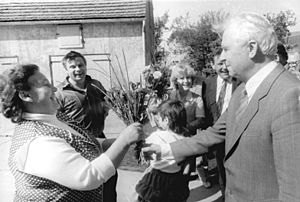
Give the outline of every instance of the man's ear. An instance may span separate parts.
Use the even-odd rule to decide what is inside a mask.
[[[24,101],[25,102],[33,102],[33,98],[32,100],[30,93],[26,91],[20,91],[18,95],[20,99]]]
[[[255,57],[258,51],[258,45],[256,41],[255,40],[251,40],[248,42],[249,56],[251,59]]]

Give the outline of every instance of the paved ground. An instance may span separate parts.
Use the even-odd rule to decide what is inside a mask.
[[[10,145],[10,137],[12,133],[13,125],[9,123],[11,122],[4,120],[1,116],[0,121],[0,184],[0,202],[9,202],[13,201],[14,187],[13,177],[10,173],[7,163],[8,159],[8,153]],[[141,172],[135,172],[122,170],[118,170],[119,176],[117,186],[118,202],[132,202],[131,198],[136,182],[141,178],[142,174]],[[208,202],[217,201],[221,194],[216,186],[210,189],[206,189],[202,186],[202,182],[198,180],[190,181],[190,188],[191,192],[189,197],[188,202]],[[120,121],[112,114],[108,118],[106,126],[106,134],[108,134],[112,137],[114,137],[126,126]]]

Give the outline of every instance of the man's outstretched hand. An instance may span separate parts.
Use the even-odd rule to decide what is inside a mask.
[[[153,154],[156,154],[156,158],[159,159],[160,159],[161,153],[161,147],[159,145],[155,144],[145,144],[143,148],[142,147],[142,152],[144,156],[145,160],[150,160],[154,159],[152,157]]]

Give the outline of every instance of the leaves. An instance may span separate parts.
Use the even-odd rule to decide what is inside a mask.
[[[222,26],[219,26],[225,19],[229,17],[229,13],[228,13],[221,10],[217,11],[209,11],[199,16],[199,20],[193,24],[189,23],[188,15],[185,17],[180,17],[173,22],[172,28],[172,32],[169,38],[169,42],[178,43],[182,45],[182,49],[188,50],[183,52],[189,53],[184,57],[191,65],[195,70],[201,71],[210,65],[211,60],[212,62],[214,52],[218,49],[220,49],[221,42],[220,37],[222,29]],[[175,54],[180,51],[176,48],[175,48]]]
[[[293,11],[289,10],[285,11],[281,11],[278,13],[277,14],[273,13],[268,13],[264,15],[270,22],[272,24],[274,28],[279,41],[280,41],[285,44],[286,43],[286,39],[290,34],[289,27],[297,25],[296,24],[296,19],[295,14]]]
[[[171,73],[170,69],[166,67],[162,67],[158,65],[150,65],[145,71],[144,69],[143,76],[144,78],[146,83],[146,87],[151,98],[155,94],[156,97],[162,98],[167,92],[170,85],[170,77]]]

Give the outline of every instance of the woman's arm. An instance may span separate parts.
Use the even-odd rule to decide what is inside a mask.
[[[195,119],[187,124],[187,129],[191,131],[193,131],[195,134],[197,129],[202,129],[206,127],[205,113],[203,101],[201,96],[197,96],[197,98],[195,98]]]
[[[112,176],[115,174],[115,168],[117,168],[129,147],[129,145],[137,141],[141,138],[142,131],[140,124],[133,124],[125,129],[107,151],[92,161],[86,159],[65,141],[63,139],[54,137],[39,137],[34,139],[26,145],[20,148],[16,154],[15,160],[16,160],[19,170],[26,173],[49,179],[69,188],[79,190],[91,190],[98,187]]]
[[[134,123],[124,129],[116,140],[105,153],[111,160],[115,167],[117,168],[121,162],[129,148],[131,144],[135,143],[143,138],[143,134],[142,125],[137,123]]]
[[[15,158],[19,170],[26,173],[51,180],[69,188],[79,190],[91,190],[98,187],[112,176],[115,174],[115,167],[109,158],[104,154],[101,155],[93,161],[89,161],[82,156],[62,138],[44,136],[33,139],[32,141],[20,148],[16,154]]]
[[[101,146],[104,152],[107,151],[108,148],[115,142],[116,138],[109,138],[111,139],[103,138],[96,138],[99,143]]]

